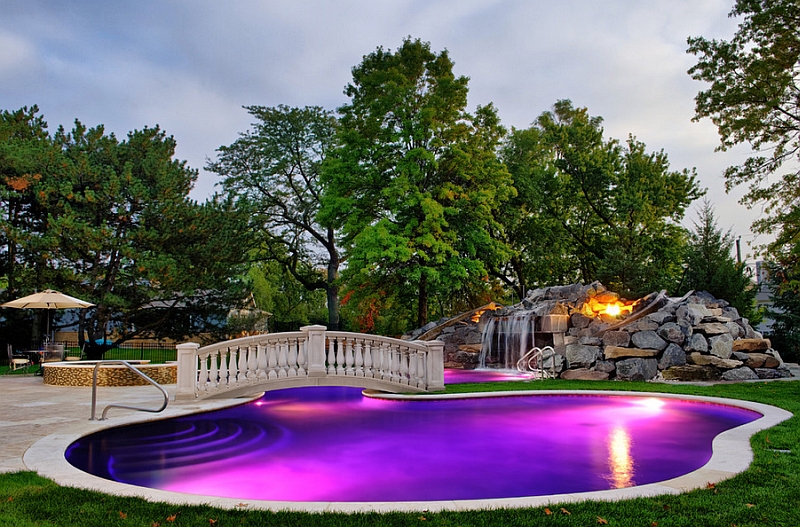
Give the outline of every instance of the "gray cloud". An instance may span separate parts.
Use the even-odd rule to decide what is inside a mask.
[[[726,166],[740,162],[746,150],[714,153],[718,138],[711,122],[692,123],[695,93],[704,87],[685,74],[695,58],[685,53],[687,35],[729,39],[738,22],[727,18],[733,0],[676,0],[669,2],[567,0],[559,2],[519,0],[278,1],[244,0],[230,2],[177,0],[132,2],[29,0],[0,0],[0,108],[10,110],[37,103],[52,127],[79,119],[90,126],[102,123],[119,137],[136,128],[158,124],[178,141],[178,156],[200,170],[220,145],[231,143],[251,122],[242,105],[320,105],[332,109],[347,101],[341,91],[350,79],[350,70],[378,46],[395,49],[407,35],[430,41],[434,50],[448,49],[458,73],[470,77],[470,106],[494,102],[506,126],[525,127],[557,100],[565,97],[603,117],[607,135],[624,141],[631,133],[653,150],[665,149],[675,169],[695,167],[717,210],[721,225],[750,241],[749,224],[758,214],[737,204],[741,191],[726,196],[721,174]],[[200,200],[214,191],[215,176],[202,172],[194,194]]]

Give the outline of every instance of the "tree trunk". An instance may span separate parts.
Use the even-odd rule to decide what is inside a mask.
[[[420,277],[419,286],[418,313],[417,327],[422,327],[427,324],[428,314],[428,302],[427,279],[427,275],[423,272]]]
[[[328,315],[328,329],[336,331],[340,329],[339,315],[338,284],[338,269],[340,264],[340,260],[338,252],[335,247],[335,234],[333,229],[329,227],[327,235],[328,237],[328,245],[329,259],[328,263],[326,288]]]

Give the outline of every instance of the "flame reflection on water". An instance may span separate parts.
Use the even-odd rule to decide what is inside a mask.
[[[616,426],[611,430],[608,440],[610,480],[614,488],[623,488],[633,486],[634,466],[631,454],[631,438],[627,430],[621,426]]]

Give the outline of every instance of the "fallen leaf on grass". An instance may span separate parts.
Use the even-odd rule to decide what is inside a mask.
[[[551,510],[549,508],[545,508],[544,511],[545,514],[547,515],[551,515],[553,514]]]
[[[118,512],[120,519],[125,519],[127,518],[127,514],[121,511]]]
[[[427,519],[426,517],[422,516],[421,516],[417,518],[421,521],[426,521]]]
[[[562,507],[560,510],[563,514],[570,515],[571,515],[571,512],[570,512],[566,509]]]
[[[658,527],[658,522],[654,521],[652,522],[651,523],[651,527]]]
[[[7,500],[7,502],[12,502],[13,500],[13,496],[9,496]]]
[[[208,520],[210,525],[215,525],[217,522],[217,520],[215,519],[208,518],[210,519]]]
[[[755,505],[750,503],[748,503],[745,505],[749,508],[751,508],[755,507]]]
[[[236,507],[247,507],[248,505],[247,503],[243,503],[241,502],[237,504]]]
[[[607,520],[603,518],[598,516],[597,519],[597,523],[600,524],[604,525],[608,524],[608,522]]]
[[[152,522],[151,525],[151,527],[160,527],[160,522]]]
[[[171,522],[175,522],[177,517],[177,513],[172,515],[171,515],[166,518],[166,521]]]

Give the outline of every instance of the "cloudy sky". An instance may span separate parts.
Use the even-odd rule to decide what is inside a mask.
[[[694,95],[705,86],[686,75],[695,58],[685,53],[687,36],[730,39],[739,21],[727,17],[734,0],[228,0],[0,0],[0,109],[9,110],[37,104],[53,131],[60,123],[70,128],[75,118],[90,126],[101,124],[122,138],[131,130],[158,124],[178,141],[178,157],[202,172],[192,196],[202,201],[215,190],[216,176],[201,170],[219,146],[229,144],[252,123],[242,105],[317,105],[333,109],[347,101],[342,90],[349,81],[351,68],[379,46],[395,50],[406,36],[429,41],[435,51],[448,49],[458,74],[470,77],[469,107],[494,102],[506,127],[524,128],[559,99],[567,98],[604,119],[606,136],[624,140],[631,133],[651,149],[667,151],[673,169],[695,168],[716,209],[720,225],[749,243],[764,243],[750,234],[749,224],[758,215],[737,203],[744,189],[725,195],[722,174],[724,167],[741,162],[748,150],[713,152],[719,141],[715,127],[707,120],[693,124]],[[687,217],[687,227],[696,216],[694,205]]]

